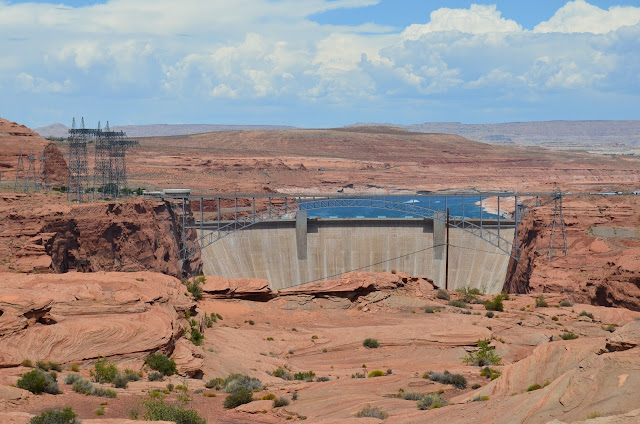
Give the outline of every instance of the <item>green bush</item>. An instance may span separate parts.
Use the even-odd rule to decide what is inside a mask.
[[[201,300],[202,298],[202,294],[201,281],[203,280],[196,277],[194,277],[191,281],[187,280],[183,280],[183,283],[186,287],[188,291],[192,295],[195,300]]]
[[[439,393],[435,392],[436,393],[431,393],[423,395],[421,399],[417,401],[417,405],[418,409],[422,410],[426,410],[438,408],[443,406],[447,404],[447,401],[441,397]]]
[[[585,312],[587,311],[583,311],[581,312],[580,312],[579,316],[583,316],[588,317],[593,320],[594,319],[594,315],[591,313]]]
[[[159,372],[151,372],[147,377],[149,381],[162,381],[164,378],[164,374],[163,374]]]
[[[573,306],[573,303],[571,301],[567,300],[562,300],[564,301],[559,302],[559,306],[564,307],[569,307]]]
[[[427,375],[429,380],[438,382],[442,384],[449,384],[454,386],[460,389],[466,388],[467,382],[465,377],[460,374],[452,374],[446,370],[442,373],[429,372]]]
[[[486,301],[484,304],[486,310],[491,311],[497,311],[501,312],[504,310],[503,305],[503,300],[502,295],[497,295],[490,301]]]
[[[543,294],[540,294],[536,299],[536,307],[548,307],[548,304],[545,299]]]
[[[119,374],[113,379],[113,383],[114,387],[119,388],[127,388],[128,383],[129,381],[127,377],[123,375]]]
[[[225,400],[223,405],[225,409],[230,409],[235,408],[243,404],[249,403],[253,400],[251,392],[244,389],[235,392],[229,395]]]
[[[315,379],[316,382],[325,382],[330,381],[330,377],[326,376],[322,376]]]
[[[374,407],[370,405],[366,405],[363,409],[356,413],[355,417],[362,418],[375,418],[383,420],[388,418],[389,414],[378,407]]]
[[[493,380],[499,377],[502,374],[497,370],[493,369],[489,367],[484,367],[486,368],[483,368],[480,374],[480,375],[490,379]]]
[[[72,388],[75,392],[83,394],[101,397],[116,398],[117,396],[117,392],[111,389],[106,389],[102,387],[97,387],[92,384],[89,380],[81,379],[76,381],[72,384]]]
[[[205,387],[209,389],[221,390],[225,387],[226,383],[225,379],[219,378],[214,378],[205,383]]]
[[[479,366],[496,365],[500,365],[501,357],[495,353],[494,347],[489,346],[490,340],[486,339],[484,340],[479,340],[478,343],[479,351],[469,353],[466,357],[462,358],[463,363]]]
[[[189,340],[195,345],[197,346],[201,346],[203,344],[204,336],[197,328],[192,327],[190,332],[190,336]]]
[[[369,348],[369,349],[373,348],[377,348],[379,347],[379,343],[376,339],[370,338],[368,338],[364,340],[362,344],[365,348]]]
[[[424,395],[423,393],[415,392],[408,392],[400,391],[397,395],[398,398],[401,398],[405,400],[416,401],[420,400]]]
[[[464,308],[466,309],[470,307],[462,300],[453,300],[449,302],[448,301],[448,305],[460,308]]]
[[[478,296],[482,294],[483,293],[479,290],[480,289],[467,287],[457,288],[456,291],[457,293],[462,296],[465,302],[470,303],[476,300]]]
[[[40,369],[37,368],[22,375],[18,380],[16,386],[22,389],[27,390],[35,394],[47,393],[52,394],[59,394],[61,393],[53,373],[47,373]]]
[[[368,375],[368,378],[371,378],[384,376],[386,375],[385,372],[384,372],[380,370],[373,370],[375,371],[371,371]]]
[[[530,386],[525,390],[528,392],[529,392],[541,389],[541,386],[539,384],[535,384]]]
[[[285,369],[281,367],[279,367],[275,371],[274,370],[272,376],[280,378],[286,380],[293,380],[293,375],[290,373]]]
[[[111,389],[107,389],[102,387],[94,387],[90,394],[93,396],[102,397],[113,398],[117,398],[117,392]]]
[[[94,381],[100,383],[112,383],[116,377],[119,373],[117,367],[113,364],[102,358],[95,363],[94,368],[90,373]]]
[[[487,396],[477,396],[471,400],[475,402],[484,401],[488,401],[489,399],[489,397]]]
[[[312,371],[308,371],[306,372],[299,372],[294,374],[294,380],[306,381],[307,382],[312,382],[316,374]]]
[[[489,318],[493,318],[495,315],[493,311],[487,311],[485,314],[486,317]]]
[[[263,387],[261,382],[259,379],[240,374],[231,374],[225,381],[224,391],[228,393],[236,393],[240,391],[246,391],[251,392],[259,390],[262,390]]]
[[[564,340],[570,340],[577,339],[579,336],[572,332],[569,332],[565,331],[559,336]]]
[[[174,360],[161,353],[155,353],[146,358],[145,362],[152,370],[158,371],[167,376],[173,375],[177,372],[176,365]]]
[[[67,407],[63,409],[56,409],[48,410],[44,412],[39,415],[32,418],[29,422],[29,424],[80,424],[80,422],[77,418],[77,416],[70,407]]]
[[[273,403],[273,407],[275,408],[289,405],[289,400],[283,397],[279,397],[276,399],[274,399]]]
[[[24,359],[21,363],[22,366],[26,367],[33,368],[33,364],[31,360],[29,359]]]
[[[450,296],[448,292],[444,290],[440,289],[439,288],[435,296],[439,299],[446,300],[450,300]]]
[[[196,410],[186,409],[179,405],[166,404],[161,397],[155,397],[142,403],[145,409],[142,419],[153,421],[167,421],[174,422],[177,424],[206,424],[206,420],[199,416]]]
[[[65,383],[70,385],[78,381],[83,379],[80,375],[72,373],[65,376],[64,381]]]
[[[429,314],[442,311],[441,310],[441,309],[429,306],[426,306],[424,307],[421,308],[426,312],[424,313],[431,313]]]
[[[59,372],[63,371],[62,370],[62,366],[59,364],[54,362],[48,361],[44,361],[40,360],[36,362],[36,367],[41,369],[44,371],[48,371],[53,370]]]

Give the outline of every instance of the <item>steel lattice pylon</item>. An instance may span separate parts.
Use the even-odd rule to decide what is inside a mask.
[[[75,118],[73,118],[72,127],[69,131],[69,136],[68,140],[69,144],[68,172],[67,189],[67,197],[69,201],[83,202],[88,186],[89,171],[88,168],[87,142],[91,135],[92,130],[85,128],[83,117],[80,128],[76,128]]]
[[[25,176],[24,161],[21,148],[19,153],[14,186],[14,192],[18,192],[20,191],[24,192],[28,192],[28,181],[25,181],[27,177]]]
[[[562,200],[562,194],[559,189],[556,189],[553,196],[554,205],[553,214],[554,214],[550,239],[549,248],[549,262],[551,262],[555,251],[564,251],[565,256],[569,254],[563,213]],[[562,239],[558,244],[557,240],[557,235],[561,235]],[[556,235],[557,232],[561,233]]]

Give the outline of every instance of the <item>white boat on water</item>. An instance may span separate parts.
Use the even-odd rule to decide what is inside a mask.
[[[409,204],[420,203],[420,200],[415,199],[411,199],[409,200],[404,202],[405,204]]]

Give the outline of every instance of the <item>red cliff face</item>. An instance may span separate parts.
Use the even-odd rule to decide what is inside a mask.
[[[180,255],[181,235],[176,217],[168,203],[143,200],[113,203],[93,203],[72,205],[53,196],[35,195],[5,194],[0,196],[0,219],[4,223],[0,236],[0,271],[15,271],[64,272],[75,270],[88,272],[101,271],[130,271],[151,270],[178,277],[182,275],[183,265]],[[194,267],[198,270],[200,262],[198,255],[183,267],[187,271]]]
[[[24,172],[28,171],[28,162],[27,158],[30,154],[37,159],[41,157],[45,158],[44,164],[40,164],[40,180],[47,186],[57,186],[66,185],[68,170],[66,162],[62,153],[54,143],[50,142],[25,126],[0,118],[0,164],[1,180],[15,180],[19,154],[22,153],[24,162]]]
[[[520,252],[520,261],[516,264],[512,262],[509,267],[506,288],[512,293],[543,292],[557,292],[570,293],[574,300],[605,306],[619,306],[640,311],[640,196],[593,196],[591,197],[565,198],[564,209],[569,255],[565,256],[559,252],[550,263],[548,253],[553,215],[552,204],[532,209],[524,219],[519,230]]]

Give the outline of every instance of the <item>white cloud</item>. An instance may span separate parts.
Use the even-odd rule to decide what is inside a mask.
[[[472,4],[469,9],[458,9],[442,8],[431,12],[429,22],[425,24],[413,24],[406,28],[402,34],[405,39],[415,40],[428,33],[447,31],[458,31],[463,33],[478,34],[509,32],[517,32],[523,29],[517,22],[507,19],[501,17],[501,12],[497,10],[496,5],[482,5]]]
[[[557,32],[566,33],[583,33],[604,34],[610,31],[614,31],[626,26],[633,26],[640,23],[640,7],[627,7],[615,6],[606,11],[583,0],[577,0],[569,2],[557,11],[552,18],[539,24],[534,28],[534,32],[543,33]]]
[[[15,85],[20,91],[36,93],[59,93],[68,92],[71,87],[71,82],[67,80],[63,82],[49,81],[43,78],[33,76],[24,72],[17,75],[15,79]]]

